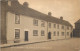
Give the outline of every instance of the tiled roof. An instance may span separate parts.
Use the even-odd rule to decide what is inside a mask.
[[[12,5],[10,7],[9,5],[7,11],[14,13],[23,15],[28,16],[30,17],[39,19],[47,21],[56,23],[68,26],[71,26],[72,28],[72,26],[68,21],[62,20],[58,18],[51,16],[45,14],[40,12],[28,7],[28,3],[24,2],[26,3],[23,5],[22,5],[17,1],[12,1]]]
[[[80,23],[80,19],[76,22],[74,23]]]

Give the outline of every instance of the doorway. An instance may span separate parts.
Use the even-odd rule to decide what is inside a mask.
[[[25,41],[28,41],[28,31],[25,31]]]
[[[49,32],[48,35],[48,39],[51,39],[51,32]]]

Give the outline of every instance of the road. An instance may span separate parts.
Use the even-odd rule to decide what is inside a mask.
[[[70,38],[72,39],[62,40],[52,41],[40,43],[33,44],[25,45],[18,46],[5,48],[2,48],[1,51],[80,51],[80,38]]]

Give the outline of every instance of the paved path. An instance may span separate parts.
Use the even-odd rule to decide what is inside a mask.
[[[5,51],[80,51],[80,38],[70,38],[72,39],[64,40],[53,41],[40,43],[26,45],[19,46],[6,48],[3,48],[0,50]]]

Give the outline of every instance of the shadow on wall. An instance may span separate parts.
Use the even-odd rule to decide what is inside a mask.
[[[73,32],[73,37],[80,38],[80,33],[78,32],[79,31],[74,29]]]

